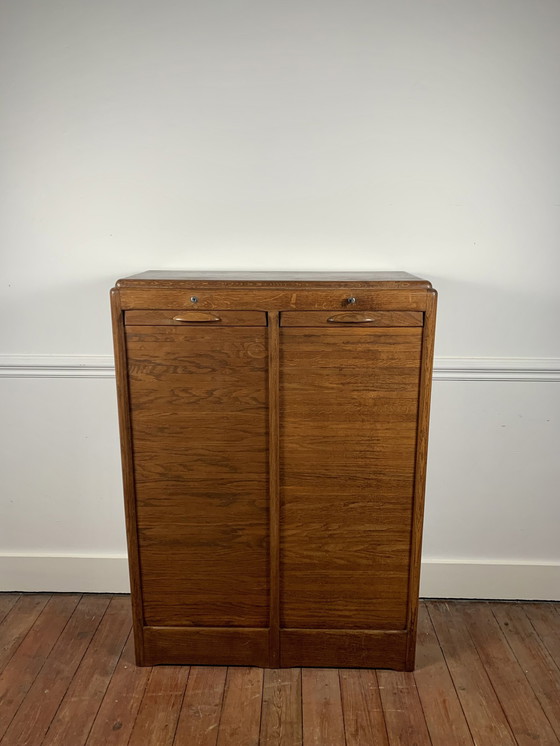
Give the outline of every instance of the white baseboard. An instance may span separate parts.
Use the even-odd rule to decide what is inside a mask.
[[[128,593],[130,589],[126,556],[82,556],[68,555],[58,556],[5,554],[0,556],[0,591],[47,592],[121,593]]]
[[[432,598],[467,598],[517,600],[560,600],[560,563],[556,564],[478,561],[466,560],[425,560],[422,565],[420,596]],[[0,591],[49,592],[85,592],[126,593],[130,591],[127,561],[126,556],[81,556],[7,555],[0,555]]]
[[[466,598],[516,600],[560,600],[560,563],[543,563],[495,561],[451,560],[425,560],[422,564],[420,595],[427,598]]]

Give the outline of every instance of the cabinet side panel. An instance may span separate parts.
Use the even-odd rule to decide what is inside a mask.
[[[414,497],[414,511],[410,561],[411,565],[410,581],[409,585],[408,632],[406,666],[407,670],[413,670],[415,661],[421,557],[426,476],[428,440],[434,349],[437,300],[437,291],[429,290],[427,294],[427,306],[423,333],[419,404],[417,446]]]
[[[280,657],[279,612],[279,503],[280,499],[279,484],[280,480],[279,465],[279,312],[272,311],[268,315],[269,413],[269,480],[270,546],[270,613],[269,636],[269,654],[268,665],[273,666],[279,665]]]
[[[115,366],[117,389],[122,468],[129,570],[130,579],[136,664],[145,665],[143,633],[143,617],[141,587],[141,573],[139,561],[134,476],[131,430],[126,348],[123,313],[121,308],[119,291],[115,287],[111,291],[111,304]]]
[[[232,327],[130,327],[126,329],[140,559],[145,624],[153,626],[200,627],[268,627],[269,589],[267,345],[266,328]]]
[[[281,627],[295,629],[372,629],[402,630],[406,629],[420,365],[422,328],[283,328],[281,338]]]

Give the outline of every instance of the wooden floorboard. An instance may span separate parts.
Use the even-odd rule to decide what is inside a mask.
[[[4,735],[17,711],[40,673],[50,653],[78,604],[81,597],[61,594],[50,598],[45,607],[0,674],[0,738]]]
[[[34,746],[41,743],[65,695],[77,669],[106,610],[110,600],[109,596],[99,595],[83,596],[78,604],[71,618],[61,634],[13,719],[1,743],[22,746]]]
[[[131,627],[131,615],[128,600],[122,597],[115,597],[111,601],[53,719],[42,743],[46,746],[78,746],[85,743],[114,671],[118,659]]]
[[[414,678],[433,746],[473,746],[472,736],[443,652],[432,624],[426,605],[422,603],[419,610],[416,667]]]
[[[301,669],[297,668],[287,669],[269,669],[264,671],[264,681],[261,719],[260,742],[261,746],[302,746],[303,733],[302,724]]]
[[[544,644],[536,633],[522,605],[503,604],[495,604],[492,608],[493,613],[497,620],[507,641],[520,664],[558,739],[560,740],[560,670]]]
[[[264,669],[240,667],[168,666],[139,668],[135,666],[129,597],[116,595],[44,594],[0,593],[0,746],[475,746],[560,746],[560,603],[425,601],[420,607],[416,671],[410,673],[365,669]]]
[[[191,667],[175,738],[175,744],[195,744],[199,746],[216,746],[224,696],[227,671],[227,667],[211,667],[195,666]]]
[[[5,617],[11,610],[20,597],[20,594],[12,593],[2,593],[0,596],[0,623],[3,621]]]
[[[264,673],[263,669],[244,667],[230,667],[228,671],[218,734],[218,746],[258,746],[259,739]]]
[[[188,666],[161,666],[152,668],[146,686],[130,738],[128,742],[129,746],[144,746],[155,743],[162,746],[172,746],[174,741],[180,712],[190,670]]]
[[[377,675],[378,679],[382,704],[387,728],[389,746],[408,746],[412,743],[416,746],[430,746],[431,742],[426,720],[413,674],[394,671],[379,671]]]
[[[0,670],[3,670],[51,598],[51,594],[26,594],[19,597],[6,614],[0,625]]]
[[[496,621],[491,608],[486,602],[464,604],[461,610],[473,641],[519,746],[532,746],[539,738],[542,743],[554,745],[558,742],[550,723],[524,672]]]
[[[303,746],[344,746],[346,742],[345,738],[341,691],[338,670],[322,668],[307,668],[302,670],[302,702]]]
[[[94,722],[87,741],[88,746],[127,746],[138,714],[151,669],[144,667],[136,667],[134,659],[134,640],[132,632],[130,632]]]
[[[516,742],[503,709],[492,685],[491,681],[469,632],[464,616],[463,605],[444,601],[433,601],[428,607],[433,624],[445,657],[474,741],[478,744],[492,744],[492,746],[515,746]]]
[[[368,669],[340,669],[339,674],[343,711],[344,724],[347,746],[364,746],[369,743],[378,746],[388,746],[388,734],[380,696],[377,671]]]
[[[557,665],[560,667],[560,604],[542,603],[532,602],[523,604],[523,609],[541,641],[547,649],[550,655]]]

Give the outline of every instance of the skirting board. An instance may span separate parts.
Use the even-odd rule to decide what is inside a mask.
[[[425,560],[422,564],[420,595],[427,598],[465,598],[519,600],[560,600],[560,563],[507,562],[462,560]],[[0,555],[0,591],[45,592],[123,593],[129,592],[127,560],[125,556],[75,556],[11,555]]]
[[[545,563],[496,561],[452,560],[426,560],[422,562],[420,596],[426,598],[467,598],[513,600],[560,600],[560,563]]]
[[[47,592],[121,593],[128,593],[130,589],[128,571],[127,556],[26,555],[4,554],[0,556],[0,591]]]

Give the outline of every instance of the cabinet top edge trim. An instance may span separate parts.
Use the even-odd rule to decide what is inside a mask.
[[[116,288],[180,288],[184,285],[191,287],[214,287],[223,289],[227,287],[260,288],[302,288],[318,286],[344,287],[350,284],[356,287],[366,287],[383,289],[406,288],[422,290],[433,287],[429,281],[406,272],[396,271],[360,272],[212,272],[151,270],[117,280]]]

